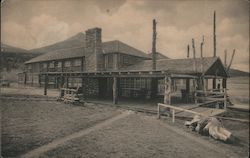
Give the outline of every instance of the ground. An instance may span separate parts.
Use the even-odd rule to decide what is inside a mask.
[[[159,120],[153,115],[128,111],[117,107],[105,105],[88,103],[83,105],[81,104],[76,105],[66,104],[41,97],[36,96],[36,99],[25,99],[26,95],[16,95],[12,99],[10,94],[7,99],[1,96],[1,100],[2,152],[3,157],[94,157],[124,157],[128,158],[137,157],[201,157],[209,158],[238,157],[248,157],[249,151],[249,125],[245,123],[227,121],[223,121],[224,125],[228,129],[237,137],[237,141],[233,144],[226,144],[208,137],[198,135],[183,125],[184,120],[176,120],[175,124],[172,123],[170,118],[163,118]]]

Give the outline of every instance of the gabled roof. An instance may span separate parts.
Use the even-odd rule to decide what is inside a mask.
[[[156,60],[163,59],[168,59],[170,58],[166,56],[161,53],[157,52],[156,53]],[[152,53],[151,53],[147,55],[149,56],[148,57],[152,58]]]
[[[156,71],[167,71],[171,73],[184,74],[198,74],[215,75],[215,70],[211,70],[215,67],[220,70],[216,70],[218,76],[228,76],[227,72],[225,70],[223,65],[218,57],[206,57],[204,58],[200,58],[192,59],[194,58],[178,59],[167,59],[157,60],[156,65]],[[123,70],[132,71],[148,71],[152,70],[152,60],[145,60],[133,65],[123,68]]]
[[[84,49],[86,48],[82,47],[77,47],[75,48],[66,49],[62,49],[55,51],[51,51],[53,52],[46,53],[37,57],[33,58],[30,60],[26,62],[25,63],[25,64],[39,62],[46,61],[57,60],[69,58],[73,58],[82,57],[84,56],[84,51],[85,53]]]
[[[115,41],[104,42],[102,46],[103,46],[103,52],[104,54],[113,53],[117,53],[117,52],[130,55],[141,57],[149,59],[152,57],[147,56],[149,55],[139,50],[124,43],[118,40],[113,40]]]
[[[30,63],[46,61],[53,60],[57,60],[71,58],[81,57],[85,56],[85,47],[83,46],[79,46],[81,47],[77,47],[66,49],[61,49],[44,54],[25,62],[26,64]],[[121,41],[115,40],[116,41],[112,41],[104,42],[102,44],[103,54],[117,53],[121,53],[131,55],[148,59],[150,59],[147,54],[122,42]]]

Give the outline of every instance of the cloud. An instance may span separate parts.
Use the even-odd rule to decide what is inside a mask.
[[[103,41],[118,39],[147,53],[151,51],[152,35],[152,20],[154,17],[157,21],[157,50],[172,58],[186,58],[187,43],[191,45],[191,39],[195,38],[196,52],[197,56],[200,57],[200,44],[203,34],[205,37],[204,56],[213,56],[213,13],[216,9],[217,17],[217,53],[223,60],[224,56],[224,50],[227,49],[229,56],[233,49],[236,49],[236,54],[232,66],[241,67],[247,66],[249,57],[249,9],[244,2],[231,0],[227,1],[223,0],[217,1],[206,0],[202,1],[165,1],[159,0],[155,1],[147,0],[134,1],[130,0],[113,0],[101,1],[97,0],[93,1],[63,1],[26,1],[22,3],[10,0],[11,5],[7,5],[2,11],[2,23],[1,33],[2,41],[9,44],[29,49],[54,43],[65,39],[79,32],[83,32],[89,28],[94,27],[102,27],[102,33]]]
[[[55,17],[50,16],[50,15],[43,14],[39,16],[33,17],[27,25],[28,26],[22,25],[12,21],[8,22],[5,22],[2,27],[3,29],[0,31],[3,33],[2,38],[6,43],[10,43],[15,46],[28,49],[40,47],[44,46],[49,45],[56,42],[61,41],[76,33],[75,31],[80,32],[81,28],[81,24],[77,23],[69,24],[63,21],[59,20]],[[73,29],[74,31],[71,30]]]

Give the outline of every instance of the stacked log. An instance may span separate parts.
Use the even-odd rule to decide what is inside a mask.
[[[186,120],[185,125],[190,127],[193,130],[197,132],[202,135],[208,135],[214,138],[214,139],[223,141],[227,143],[233,143],[234,141],[234,137],[231,132],[224,128],[221,121],[216,118],[212,117],[204,117],[197,115],[195,115],[191,121],[187,121]]]

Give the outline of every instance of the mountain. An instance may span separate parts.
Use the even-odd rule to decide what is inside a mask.
[[[15,47],[5,44],[1,42],[1,52],[10,52],[10,53],[12,52],[15,53],[13,52],[18,53],[29,53],[29,51],[21,48]]]
[[[229,75],[232,77],[244,77],[242,76],[246,77],[249,76],[249,72],[245,72],[240,70],[234,69],[231,68],[229,71]]]
[[[85,45],[85,35],[81,32],[67,39],[50,45],[34,49],[29,50],[30,52],[35,53],[45,53],[61,49],[65,49],[69,48],[80,47]]]
[[[31,53],[27,50],[21,48],[15,47],[2,43],[1,44],[1,51],[0,58],[1,62],[0,69],[2,71],[10,71],[13,69],[23,69],[24,65],[24,62],[31,59],[32,58],[37,56],[40,54],[35,54]]]

